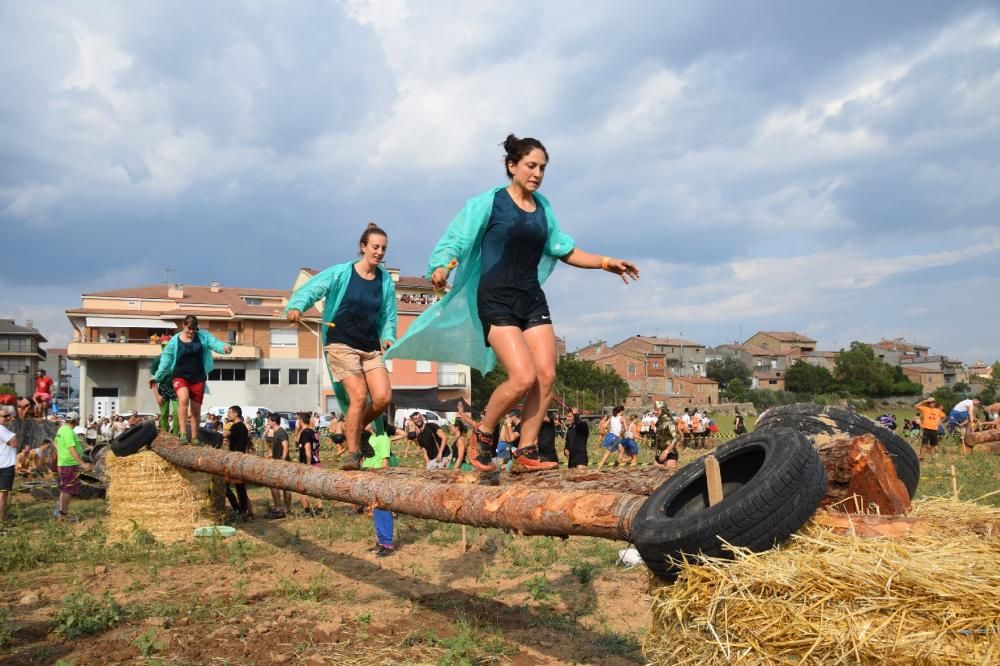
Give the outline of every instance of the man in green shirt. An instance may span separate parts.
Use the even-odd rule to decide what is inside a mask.
[[[78,415],[74,412],[70,412],[58,430],[55,437],[60,493],[58,518],[65,520],[68,516],[68,509],[71,498],[79,493],[80,487],[79,475],[80,469],[88,470],[92,467],[82,461],[83,447],[73,430],[79,423]]]
[[[152,378],[158,372],[162,354],[152,361],[150,369],[151,378],[149,384],[159,407],[159,428],[163,431],[169,431],[176,436],[179,436],[178,400],[172,385],[172,378],[168,377],[158,383]]]
[[[377,557],[385,557],[394,554],[394,521],[392,512],[378,507],[373,507],[373,516],[376,538],[376,544],[371,550],[375,552]],[[362,469],[375,469],[386,468],[390,467],[391,447],[390,438],[386,435],[373,435],[366,431],[362,433],[362,440],[369,437],[369,442],[375,454],[362,461]],[[365,450],[363,444],[360,449]]]

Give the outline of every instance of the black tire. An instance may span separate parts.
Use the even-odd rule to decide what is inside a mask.
[[[793,430],[771,429],[747,434],[720,446],[712,452],[720,464],[724,495],[723,501],[709,507],[704,462],[700,459],[682,468],[655,491],[641,508],[632,524],[631,539],[649,569],[662,580],[672,582],[678,574],[677,561],[699,553],[714,557],[733,558],[722,541],[757,552],[771,548],[799,529],[814,513],[827,490],[825,469],[810,441],[803,435]]]
[[[841,408],[802,403],[776,407],[769,410],[762,416],[756,429],[791,428],[801,431],[815,443],[818,436],[831,436],[842,434],[853,436],[872,435],[882,443],[893,462],[897,476],[906,487],[910,498],[914,498],[920,477],[920,464],[916,452],[908,442],[888,429],[865,417]]]
[[[198,436],[198,440],[202,443],[210,446],[214,448],[220,448],[223,443],[223,433],[211,430],[209,430],[202,426],[203,427],[199,427]]]
[[[156,423],[152,421],[146,421],[127,429],[111,441],[110,448],[116,456],[122,457],[134,454],[148,446],[156,439],[158,432]]]

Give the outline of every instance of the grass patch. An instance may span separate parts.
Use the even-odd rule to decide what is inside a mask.
[[[303,585],[288,577],[281,577],[278,581],[278,586],[279,590],[286,598],[296,601],[302,601],[315,602],[320,600],[326,596],[327,592],[327,588],[321,575],[317,573],[307,583]]]
[[[439,666],[469,666],[491,662],[515,655],[519,652],[518,648],[507,643],[499,632],[486,631],[464,616],[459,616],[457,623],[457,632],[451,636],[439,636],[435,632],[425,629],[412,632],[401,642],[403,647],[424,646],[440,648],[444,651],[436,662]]]
[[[5,608],[0,608],[0,648],[12,642],[15,628],[13,624],[10,620],[9,611]]]
[[[157,641],[157,633],[155,629],[151,627],[137,637],[133,642],[139,650],[141,656],[148,659],[158,652],[162,650],[165,645],[161,642]]]
[[[597,566],[591,562],[579,562],[571,566],[571,573],[578,581],[582,585],[588,585],[594,578],[597,571]]]
[[[118,624],[123,619],[124,609],[106,592],[99,598],[79,590],[71,593],[63,599],[63,605],[53,623],[56,632],[67,638],[96,633]]]

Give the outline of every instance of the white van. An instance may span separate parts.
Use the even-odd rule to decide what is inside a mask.
[[[244,421],[252,421],[255,417],[258,410],[262,413],[265,420],[272,411],[265,407],[253,405],[240,405]],[[230,406],[223,407],[212,407],[202,410],[203,419],[209,413],[224,419]]]
[[[446,427],[450,424],[445,416],[434,411],[420,408],[413,408],[409,409],[403,408],[396,410],[394,418],[394,424],[397,429],[402,429],[405,425],[405,420],[415,412],[420,412],[424,417],[425,422],[430,423],[435,423],[441,427]]]

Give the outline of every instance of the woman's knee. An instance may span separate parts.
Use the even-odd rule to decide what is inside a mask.
[[[372,410],[376,413],[381,413],[386,409],[391,401],[391,390],[384,391],[377,391],[372,393],[371,396]]]
[[[536,381],[543,392],[550,392],[555,384],[556,376],[555,368],[546,368],[536,368]]]
[[[507,382],[512,391],[519,395],[527,393],[535,384],[537,380],[537,376],[534,370],[529,370],[525,369],[514,373],[509,374]]]

